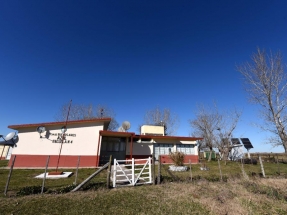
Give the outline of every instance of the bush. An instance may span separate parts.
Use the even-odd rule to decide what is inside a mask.
[[[183,166],[184,158],[185,157],[184,153],[180,152],[171,152],[169,155],[170,159],[171,159],[175,166]]]
[[[22,188],[21,188],[19,192],[17,192],[17,196],[22,196],[34,194],[38,194],[41,193],[42,187],[43,186],[27,186]],[[44,192],[48,189],[44,188]]]

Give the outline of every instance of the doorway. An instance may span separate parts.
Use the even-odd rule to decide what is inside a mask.
[[[102,137],[101,147],[100,154],[100,165],[104,165],[105,163],[109,162],[110,155],[112,155],[112,159],[123,160],[127,159],[126,158],[126,138],[110,137]]]

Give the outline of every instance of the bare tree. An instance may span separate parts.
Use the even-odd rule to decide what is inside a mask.
[[[241,114],[238,110],[219,112],[215,103],[214,107],[207,107],[207,108],[203,105],[198,105],[194,120],[189,120],[190,124],[193,129],[193,135],[200,136],[204,138],[200,145],[201,148],[209,148],[209,152],[210,151],[208,160],[210,162],[213,148],[217,148],[220,152],[223,159],[226,160],[231,149],[230,147],[231,143],[230,144],[232,134],[236,127]]]
[[[83,104],[76,104],[72,103],[70,110],[69,117],[68,121],[69,120],[79,120],[86,119],[103,118],[107,117],[111,118],[111,121],[109,125],[108,130],[116,130],[119,126],[118,122],[115,119],[115,115],[114,111],[110,108],[106,106],[100,104],[96,106],[94,106],[91,104],[87,105]],[[62,107],[61,107],[56,115],[55,120],[60,121],[65,121],[66,119],[69,107],[69,103],[62,105]]]
[[[179,126],[179,119],[177,114],[171,112],[169,108],[167,108],[161,109],[161,108],[157,106],[157,107],[153,109],[147,110],[144,116],[144,124],[151,125],[161,125],[165,126],[165,135],[175,135]]]
[[[241,115],[241,114],[242,113],[235,109],[230,111],[225,111],[225,112],[221,114],[221,119],[222,119],[219,125],[220,126],[217,130],[217,135],[215,139],[215,144],[219,151],[221,155],[221,159],[222,159],[226,161],[229,157],[232,147],[231,138],[233,137],[233,133],[236,128]]]
[[[287,114],[286,110],[287,100],[287,79],[282,60],[282,56],[280,52],[267,54],[265,51],[258,48],[256,53],[252,54],[251,61],[237,67],[237,69],[243,76],[245,83],[245,88],[249,94],[250,101],[261,106],[260,116],[264,121],[264,125],[259,125],[259,127],[265,131],[271,132],[271,136],[269,139],[270,143],[276,146],[282,146],[287,154],[287,135],[286,130]]]
[[[211,159],[211,154],[215,145],[215,133],[219,126],[221,119],[221,117],[218,112],[217,109],[218,108],[214,109],[207,108],[203,105],[198,105],[194,120],[189,120],[190,124],[194,131],[193,130],[193,135],[198,136],[200,136],[204,138],[202,142],[201,143],[200,148],[209,148],[210,152],[208,161],[212,160]]]

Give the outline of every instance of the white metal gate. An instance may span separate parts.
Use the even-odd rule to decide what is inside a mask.
[[[151,169],[151,159],[150,157],[147,159],[136,159],[132,158],[132,160],[118,160],[114,159],[113,173],[112,175],[113,183],[113,187],[124,186],[133,186],[143,184],[151,184],[152,182]]]

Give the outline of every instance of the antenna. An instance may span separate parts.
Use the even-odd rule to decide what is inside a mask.
[[[126,131],[129,130],[131,126],[129,121],[125,121],[123,122],[121,127]]]
[[[56,172],[57,173],[52,173],[57,175],[59,174],[62,174],[62,172],[60,173],[58,173],[58,169],[61,153],[62,149],[63,141],[65,138],[65,133],[67,129],[67,124],[69,115],[72,102],[72,100],[70,100],[69,108],[68,111],[66,119],[65,126],[62,127],[61,130],[62,131],[61,144],[59,153],[57,161]]]
[[[44,126],[41,126],[37,127],[36,131],[40,134],[40,138],[42,138],[41,133],[45,132],[45,127]]]
[[[103,118],[104,110],[102,107],[100,110],[101,118]]]

